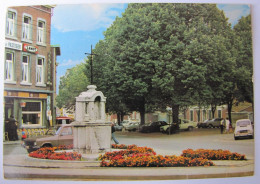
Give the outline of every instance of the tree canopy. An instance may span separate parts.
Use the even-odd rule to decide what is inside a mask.
[[[121,116],[132,111],[139,111],[141,115],[141,123],[145,122],[144,116],[146,112],[157,110],[165,110],[167,106],[172,107],[173,117],[173,122],[178,122],[179,108],[192,105],[206,106],[210,105],[213,113],[217,106],[223,104],[228,104],[230,109],[234,100],[253,102],[252,63],[252,44],[250,15],[246,17],[242,17],[238,24],[232,29],[223,11],[219,10],[215,4],[187,4],[181,3],[177,4],[171,3],[138,3],[130,4],[121,17],[117,17],[113,23],[104,33],[105,39],[99,41],[95,47],[93,59],[94,83],[104,94],[107,98],[107,111]],[[60,86],[60,93],[67,97],[71,96],[62,90],[67,84],[67,77],[64,77]],[[81,89],[76,86],[74,96]],[[88,57],[86,64],[88,69],[90,57]],[[74,78],[72,74],[67,76]],[[62,102],[62,98],[56,101]]]
[[[86,70],[86,67],[84,63],[81,63],[70,69],[66,71],[66,74],[60,78],[59,93],[56,99],[57,103],[57,105],[59,108],[64,107],[70,108],[71,106],[75,105],[75,97],[77,97],[81,92],[86,90],[89,83],[89,81],[85,74]]]

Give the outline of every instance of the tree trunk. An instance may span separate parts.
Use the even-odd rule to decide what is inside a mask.
[[[121,123],[121,117],[119,111],[117,114],[117,121],[120,126]]]
[[[140,124],[143,125],[145,124],[145,107],[143,106],[140,110],[140,116],[141,120]]]
[[[231,127],[232,127],[232,116],[231,118],[232,115],[231,114],[233,102],[233,100],[230,100],[228,103],[228,115]]]
[[[179,105],[172,105],[172,123],[178,123],[179,119]]]
[[[121,119],[120,117],[121,121],[120,124],[123,120],[124,122],[124,115],[125,115],[122,111],[120,114]]]
[[[215,107],[215,105],[211,105],[212,117],[212,119],[215,118],[216,105]]]

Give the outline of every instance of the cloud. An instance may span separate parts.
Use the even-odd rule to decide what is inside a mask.
[[[57,5],[54,9],[52,20],[52,23],[55,28],[62,32],[79,31],[90,31],[95,30],[101,28],[106,28],[110,26],[114,20],[115,16],[120,16],[120,12],[125,9],[125,4],[79,4],[77,5]]]
[[[233,25],[235,25],[242,16],[248,16],[246,15],[250,14],[250,6],[248,5],[239,5],[227,4],[229,5],[225,4],[221,4],[223,5],[219,5],[219,8],[223,10],[224,10],[226,16],[229,20],[229,22]]]
[[[83,60],[74,60],[68,59],[70,60],[63,60],[63,61],[59,63],[58,67],[74,67],[74,66],[83,62],[85,61]]]

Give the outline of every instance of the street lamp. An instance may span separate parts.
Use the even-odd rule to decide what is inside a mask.
[[[91,70],[90,69],[91,80],[91,84],[93,84],[93,55],[97,55],[98,54],[94,54],[92,51],[92,44],[91,47],[91,53],[85,53],[86,55],[90,55],[91,56],[90,63],[90,68]]]

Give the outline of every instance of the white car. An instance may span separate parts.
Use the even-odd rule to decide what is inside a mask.
[[[239,138],[246,137],[253,138],[254,136],[253,126],[250,120],[248,119],[240,119],[242,120],[237,120],[236,123],[234,134],[234,139],[237,140]]]
[[[125,130],[131,131],[135,131],[139,129],[140,123],[138,122],[131,122],[129,123],[124,126]]]

